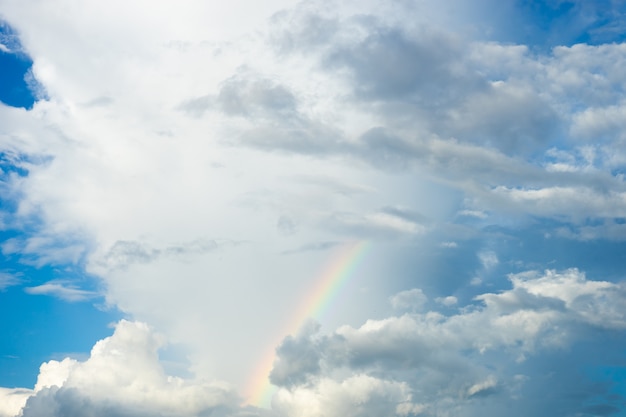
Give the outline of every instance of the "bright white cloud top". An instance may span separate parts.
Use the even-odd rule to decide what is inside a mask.
[[[11,383],[11,373],[1,374],[0,417],[123,416],[488,416],[619,415],[626,407],[623,344],[625,340],[626,158],[626,44],[622,43],[624,6],[610,2],[538,2],[532,7],[513,2],[355,1],[181,2],[142,1],[0,0],[0,17],[5,23],[0,42],[2,58],[22,53],[33,61],[25,80],[35,100],[32,108],[0,104],[1,243],[0,304],[23,332],[31,325],[17,305],[27,299],[35,313],[78,322],[66,309],[88,308],[117,322],[106,338],[83,335],[91,348],[68,352],[49,346],[35,385]],[[29,352],[0,345],[3,364],[26,357]],[[103,327],[85,318],[80,326]]]

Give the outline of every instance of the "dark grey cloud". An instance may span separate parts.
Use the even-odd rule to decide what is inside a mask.
[[[410,167],[413,159],[419,154],[420,144],[405,140],[395,135],[390,131],[382,127],[375,127],[365,132],[359,139],[360,148],[355,149],[360,151],[361,155],[374,165],[384,169],[403,171]]]
[[[550,104],[537,93],[524,86],[516,88],[506,86],[500,87],[496,85],[477,93],[472,94],[465,98],[464,102],[457,107],[450,109],[446,117],[441,118],[441,123],[437,126],[433,126],[434,130],[468,142],[480,144],[500,150],[509,155],[535,151],[550,143],[553,139],[561,122],[560,117]]]
[[[507,153],[535,150],[553,139],[560,121],[556,111],[529,85],[514,86],[507,81],[495,84],[482,73],[481,65],[471,61],[468,54],[469,45],[452,37],[428,30],[409,35],[399,30],[375,26],[364,29],[371,33],[359,43],[338,48],[326,59],[328,68],[347,68],[353,76],[351,83],[355,93],[355,105],[363,106],[363,99],[372,100],[378,104],[372,110],[386,118],[390,126],[406,127],[411,125],[444,137],[454,137],[460,140],[489,146]]]
[[[457,35],[439,32],[426,26],[391,26],[370,15],[349,16],[343,19],[332,17],[319,9],[302,5],[293,10],[275,15],[277,26],[269,40],[277,51],[276,59],[307,58],[313,69],[344,83],[346,89],[333,99],[349,112],[356,111],[365,121],[370,115],[373,125],[364,125],[362,131],[348,134],[327,118],[322,119],[300,107],[299,93],[276,81],[271,81],[250,70],[241,71],[223,83],[218,94],[199,98],[188,103],[190,112],[213,109],[243,122],[229,133],[228,145],[249,147],[268,152],[292,153],[320,158],[350,159],[350,163],[364,162],[380,169],[393,172],[415,171],[440,179],[466,192],[468,209],[555,218],[563,217],[566,207],[577,206],[576,213],[569,213],[568,221],[579,223],[585,216],[610,219],[615,214],[616,191],[625,189],[624,182],[602,166],[603,161],[620,159],[605,152],[590,162],[588,153],[574,143],[601,131],[613,136],[617,135],[621,111],[601,108],[580,112],[594,103],[615,103],[624,83],[615,63],[621,61],[617,46],[557,48],[552,52],[537,53],[526,47],[491,43],[471,43]],[[327,221],[340,229],[359,233],[361,220],[352,218],[349,213],[338,213]],[[587,230],[586,236],[618,235],[607,230]],[[593,195],[584,203],[568,196]],[[320,27],[327,27],[326,36],[316,32]],[[567,73],[569,77],[557,77],[558,73]],[[586,169],[591,164],[599,169]]]
[[[516,183],[522,177],[531,184],[544,178],[545,171],[518,158],[510,157],[496,150],[463,143],[453,139],[424,138],[397,134],[392,130],[384,127],[375,127],[365,132],[359,139],[352,149],[352,154],[357,156],[382,169],[403,171],[407,169],[424,170],[438,175],[456,180],[465,179],[470,175],[472,180],[492,185],[507,183]]]
[[[453,38],[438,32],[426,30],[410,36],[398,29],[383,27],[368,19],[363,30],[369,35],[355,44],[338,46],[325,57],[325,65],[330,69],[348,69],[353,77],[351,81],[357,96],[370,100],[392,101],[403,100],[428,108],[445,108],[456,102],[468,92],[487,87],[485,80],[463,67],[461,58],[463,54],[462,44]]]
[[[319,325],[313,322],[308,322],[301,330],[297,336],[287,336],[276,349],[276,359],[269,377],[272,383],[278,386],[291,387],[303,384],[320,372],[320,363],[322,350],[319,344],[322,341],[315,341],[310,338],[319,330]]]

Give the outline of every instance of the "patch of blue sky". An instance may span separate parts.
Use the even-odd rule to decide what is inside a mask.
[[[33,63],[30,57],[23,51],[15,32],[10,26],[5,23],[0,21],[0,101],[6,105],[14,107],[21,107],[27,109],[31,109],[37,100],[36,83],[31,71]]]
[[[83,266],[79,263],[62,264],[53,262],[45,263],[39,262],[36,254],[24,253],[18,244],[18,250],[9,248],[11,242],[24,242],[37,228],[37,220],[13,222],[18,203],[7,191],[0,195],[0,217],[4,224],[0,231],[0,336],[0,386],[11,387],[34,387],[41,363],[53,359],[61,359],[66,356],[79,357],[87,356],[95,342],[111,334],[110,323],[117,321],[123,316],[118,310],[103,307],[105,303],[100,293],[98,280],[85,274]],[[16,176],[25,177],[29,174],[23,163],[28,162],[28,156],[0,153],[0,187]]]
[[[624,241],[601,238],[584,240],[575,236],[575,231],[568,235],[563,235],[562,231],[572,225],[551,219],[528,219],[518,225],[483,225],[476,233],[476,238],[458,241],[454,247],[437,246],[430,243],[405,248],[406,252],[398,251],[395,266],[396,270],[388,271],[389,275],[401,277],[396,284],[399,288],[421,287],[431,299],[452,295],[458,298],[460,305],[472,304],[475,296],[485,293],[508,290],[512,287],[507,275],[534,270],[541,272],[548,268],[558,271],[576,268],[585,274],[588,280],[620,282],[623,278],[626,261],[626,245]],[[601,225],[606,220],[590,219],[584,226]]]
[[[28,161],[28,158],[24,155],[10,155],[5,152],[0,152],[0,180],[5,181],[8,175],[15,174],[21,176],[25,176],[28,174],[28,170],[23,166],[22,162]]]
[[[531,383],[524,384],[521,394],[523,401],[519,404],[527,410],[526,415],[575,415],[588,416],[615,415],[624,408],[626,397],[624,397],[624,372],[618,369],[623,363],[623,358],[616,357],[614,346],[624,343],[624,335],[615,332],[578,328],[577,341],[566,350],[556,349],[541,356],[529,355],[525,361],[519,363],[517,371],[522,371]],[[547,396],[551,399],[552,413],[545,414],[545,409],[536,408],[546,405],[540,399]],[[583,335],[586,330],[589,334]],[[558,377],[559,383],[555,383]]]
[[[585,372],[588,377],[601,383],[607,381],[609,385],[609,392],[622,399],[622,406],[626,406],[626,384],[623,382],[626,381],[626,357],[622,356],[621,358],[614,358],[615,366],[599,366],[586,368]],[[617,339],[610,342],[613,343],[617,343]]]
[[[570,46],[579,43],[598,44],[624,41],[626,37],[626,5],[623,1],[601,0],[594,1],[582,0],[559,1],[555,0],[544,0],[505,2],[494,0],[482,1],[483,22],[478,22],[484,29],[486,38],[501,42],[527,45],[533,49],[544,51],[560,45]]]
[[[122,318],[120,311],[104,308],[104,299],[95,292],[97,283],[89,278],[79,277],[80,271],[70,271],[75,266],[67,266],[63,268],[50,266],[36,267],[24,264],[18,259],[1,255],[4,274],[15,275],[15,284],[0,292],[0,335],[0,386],[33,387],[36,380],[41,363],[53,359],[60,360],[67,356],[81,358],[88,356],[90,350],[96,341],[110,335],[111,331],[109,324]],[[80,290],[95,294],[80,300],[72,302],[51,294],[28,293],[29,289],[51,282],[80,283]]]

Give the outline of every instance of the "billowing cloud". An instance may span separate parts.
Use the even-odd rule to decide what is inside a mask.
[[[287,338],[277,351],[278,356],[273,375],[290,368],[290,379],[274,378],[272,382],[283,387],[274,399],[276,408],[309,404],[314,415],[341,413],[347,403],[357,408],[369,401],[370,391],[366,390],[357,397],[351,392],[340,395],[344,387],[356,381],[369,380],[369,387],[385,385],[385,379],[405,395],[388,396],[397,407],[395,414],[402,415],[402,410],[412,410],[407,414],[444,415],[454,411],[468,416],[481,415],[480,398],[493,397],[490,401],[495,408],[511,402],[523,407],[513,415],[525,415],[527,408],[541,405],[549,416],[558,401],[548,398],[527,398],[533,391],[533,384],[554,384],[554,378],[548,379],[533,367],[554,355],[565,355],[576,364],[576,355],[585,355],[583,346],[602,344],[605,337],[623,337],[626,324],[623,307],[626,300],[623,284],[588,280],[580,271],[574,269],[563,271],[531,271],[509,276],[513,287],[499,293],[485,293],[475,298],[481,304],[467,305],[448,316],[435,312],[406,314],[368,322],[357,328],[342,326],[332,335],[301,334],[298,339]],[[608,388],[597,393],[598,398],[617,406],[624,398],[613,398]],[[596,362],[609,367],[619,366],[619,361],[612,353]],[[565,407],[582,407],[589,399],[583,397],[569,403]],[[296,366],[306,357],[311,358],[313,367]],[[336,388],[335,395],[323,394],[330,384]],[[324,398],[341,398],[336,404],[326,404]],[[579,386],[594,383],[583,378]],[[368,409],[354,415],[368,415]]]
[[[318,382],[314,388],[297,388],[291,391],[283,390],[278,391],[274,400],[274,406],[279,416],[301,415],[308,417],[328,416],[337,417],[342,416],[361,417],[371,417],[383,415],[416,415],[422,411],[421,405],[412,403],[410,393],[407,384],[382,380],[366,375],[355,375],[341,382],[325,379]]]
[[[14,417],[19,415],[27,400],[33,394],[33,390],[18,388],[12,389],[4,388],[0,388],[0,416],[5,417]]]
[[[223,415],[224,410],[237,404],[237,399],[231,388],[224,384],[212,381],[194,381],[166,375],[159,361],[158,350],[163,344],[162,338],[155,334],[143,323],[122,321],[116,327],[114,335],[100,341],[93,347],[89,359],[83,362],[70,359],[46,362],[42,365],[35,390],[28,399],[20,415],[26,417],[82,415],[146,416],[150,415],[175,416]]]

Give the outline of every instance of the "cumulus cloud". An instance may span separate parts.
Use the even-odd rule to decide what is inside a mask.
[[[0,411],[7,416],[115,415],[134,416],[260,415],[273,416],[372,416],[376,415],[433,416],[454,412],[469,416],[483,415],[486,399],[494,411],[513,403],[521,406],[513,415],[521,415],[539,404],[551,413],[561,402],[549,397],[527,398],[537,384],[555,384],[553,379],[546,379],[543,357],[586,354],[577,347],[604,339],[602,332],[615,332],[608,337],[621,337],[626,325],[625,309],[626,297],[622,284],[588,280],[582,272],[573,269],[562,271],[531,271],[510,275],[511,288],[498,293],[486,293],[477,297],[478,305],[467,305],[449,317],[435,312],[405,314],[367,322],[359,327],[343,326],[330,334],[320,334],[320,325],[310,322],[295,336],[288,336],[278,348],[271,379],[279,388],[273,398],[271,411],[240,406],[238,397],[230,386],[220,382],[168,376],[163,369],[158,354],[166,340],[143,323],[121,320],[112,335],[95,344],[88,359],[80,361],[69,358],[43,363],[34,390],[3,389],[0,394],[5,400]],[[607,388],[593,394],[598,398],[605,398],[612,410],[616,400]],[[596,407],[585,397],[565,407]],[[596,362],[602,366],[616,366],[610,354]],[[576,385],[564,384],[559,392],[569,396]],[[398,294],[407,296],[424,295],[414,290]],[[523,362],[529,362],[524,375],[519,373]],[[592,381],[581,379],[580,386]],[[548,369],[561,366],[556,362]]]
[[[158,349],[163,346],[163,338],[152,332],[144,323],[121,321],[117,325],[112,336],[100,341],[93,347],[89,359],[83,362],[70,359],[46,362],[42,365],[35,390],[28,399],[20,415],[26,417],[82,415],[149,416],[180,416],[221,415],[224,409],[236,405],[237,399],[230,387],[219,382],[186,380],[166,375],[159,362]]]
[[[410,390],[406,384],[392,381],[387,381],[364,375],[354,375],[340,382],[328,379],[321,380],[313,388],[299,387],[293,390],[279,390],[274,399],[273,404],[279,416],[290,416],[296,414],[309,417],[327,416],[332,417],[338,416],[364,417],[386,415],[418,415],[422,409],[421,405],[411,403]]]
[[[33,394],[32,390],[17,388],[12,389],[6,388],[0,388],[0,417],[14,417],[20,414],[20,412],[29,397]]]
[[[314,376],[320,371],[321,349],[315,343],[311,343],[310,339],[319,329],[319,325],[313,322],[309,322],[301,329],[295,337],[289,336],[276,348],[277,358],[273,365],[271,373],[269,376],[273,384],[280,386],[290,386],[301,385]]]
[[[279,409],[296,404],[309,405],[312,415],[341,413],[345,405],[325,403],[323,393],[331,384],[337,390],[331,398],[339,398],[344,386],[351,379],[383,378],[397,388],[404,387],[405,396],[395,396],[397,414],[404,409],[401,403],[415,404],[406,408],[408,414],[438,415],[434,408],[444,413],[455,411],[464,415],[481,415],[479,399],[490,397],[492,406],[520,401],[520,396],[531,395],[526,382],[530,377],[529,385],[549,383],[529,365],[525,368],[531,375],[520,375],[521,363],[540,363],[556,351],[556,355],[580,355],[578,347],[591,343],[605,331],[608,337],[622,337],[626,319],[622,309],[626,299],[622,284],[588,280],[582,272],[573,269],[562,271],[531,271],[510,276],[512,287],[499,293],[485,293],[475,298],[481,305],[467,305],[455,314],[447,316],[434,312],[396,316],[380,320],[370,320],[358,328],[342,326],[332,335],[301,335],[297,341],[288,338],[277,352],[279,358],[274,371],[287,368],[290,361],[299,361],[315,350],[315,370],[293,368],[291,383],[278,379],[272,381],[282,387],[275,398],[275,406]],[[529,404],[541,403],[548,410],[556,406],[556,400],[525,397],[523,401]],[[604,366],[618,366],[608,356]],[[345,393],[344,401],[350,401],[354,394]],[[363,395],[360,403],[367,403],[369,396]],[[366,409],[354,415],[369,415]],[[609,397],[609,390],[598,394]],[[513,415],[525,415],[523,409]]]

